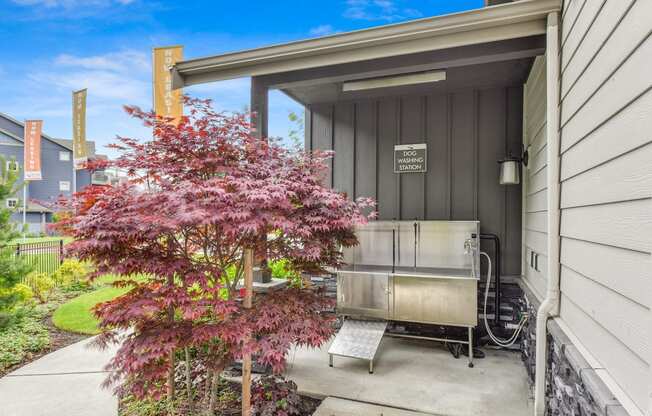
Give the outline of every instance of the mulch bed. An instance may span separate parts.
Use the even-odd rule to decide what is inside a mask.
[[[234,416],[241,415],[241,403],[240,398],[241,388],[241,384],[236,382],[223,380],[223,384],[220,390],[220,397],[230,397],[232,400],[224,400],[219,403],[214,416]],[[165,412],[165,414],[155,416],[189,416],[204,415],[207,413],[206,408],[206,404],[197,402],[193,403],[194,413],[190,413],[185,402],[181,400],[181,403],[176,407],[172,413]],[[301,416],[311,416],[316,411],[317,407],[321,404],[322,400],[306,396],[300,395],[302,401],[301,406],[302,411]],[[119,402],[119,407],[118,416],[141,416],[146,413],[149,416],[154,416],[154,414],[149,412],[137,413],[131,413],[124,410],[128,407],[122,398]],[[179,398],[183,396],[184,391],[178,391]],[[254,412],[254,416],[259,415]]]

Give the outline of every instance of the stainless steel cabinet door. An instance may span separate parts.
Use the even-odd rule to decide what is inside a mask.
[[[338,313],[348,315],[360,315],[384,319],[388,319],[389,315],[389,273],[347,272],[338,272],[337,279],[337,303]]]
[[[472,327],[477,325],[477,280],[470,278],[456,278],[444,277],[440,278],[404,275],[393,275],[393,297],[392,320]]]

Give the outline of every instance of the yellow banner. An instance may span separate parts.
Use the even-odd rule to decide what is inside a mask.
[[[88,158],[86,139],[86,105],[87,89],[77,91],[73,92],[73,156],[75,169],[81,169],[84,162],[86,162]]]
[[[183,58],[183,46],[171,46],[169,47],[154,48],[153,53],[153,92],[155,113],[159,116],[173,118],[177,124],[183,114],[182,89],[173,90],[172,85],[172,77],[171,70],[172,66]]]
[[[42,180],[41,163],[41,135],[43,122],[40,120],[27,120],[24,125],[24,180],[29,181]]]

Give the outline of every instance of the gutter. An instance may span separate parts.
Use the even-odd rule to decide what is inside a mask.
[[[548,13],[547,26],[546,71],[547,81],[547,89],[546,94],[547,102],[546,114],[547,154],[548,168],[547,173],[548,195],[548,238],[547,242],[548,258],[548,282],[546,295],[537,312],[536,329],[535,405],[535,416],[544,416],[546,403],[547,343],[547,318],[559,316],[560,303],[560,219],[561,215],[560,206],[560,111],[559,106],[560,90],[560,69],[559,12]]]

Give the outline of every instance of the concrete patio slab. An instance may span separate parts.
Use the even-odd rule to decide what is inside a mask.
[[[362,415],[369,416],[428,416],[427,414],[374,405],[337,398],[327,397],[321,404],[312,416],[358,416]]]
[[[454,359],[440,343],[384,337],[376,357],[374,374],[368,374],[368,365],[365,361],[334,356],[334,368],[328,368],[328,344],[317,350],[299,348],[290,353],[286,376],[296,382],[301,392],[318,397],[334,397],[411,410],[422,413],[450,416],[521,416],[531,413],[531,402],[526,373],[518,354],[504,351],[485,350],[487,358],[476,360],[474,369],[468,368],[466,358]]]

